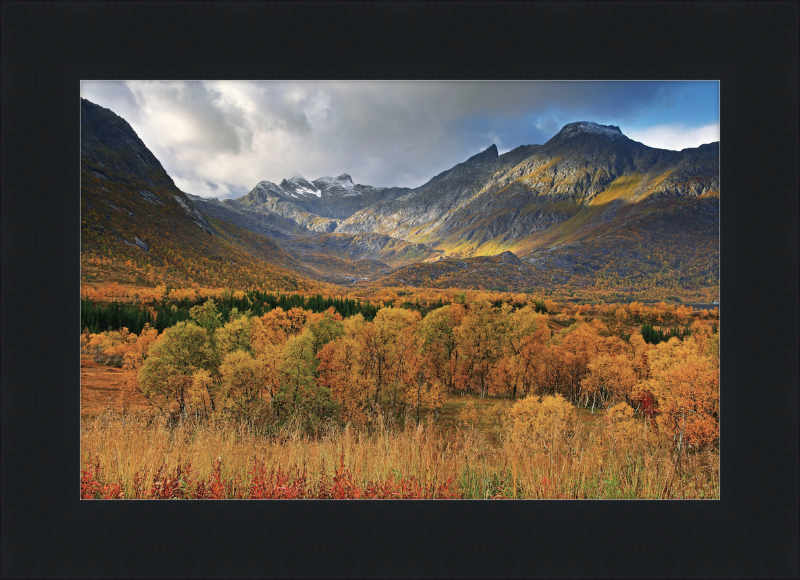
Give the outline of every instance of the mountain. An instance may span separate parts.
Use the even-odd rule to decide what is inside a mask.
[[[375,266],[365,273],[365,264],[351,264],[351,275],[343,263],[332,269],[349,281],[373,275],[379,270],[384,270],[435,257],[440,254],[424,244],[411,243],[390,236],[369,234],[329,236],[342,221],[359,210],[381,201],[392,200],[407,194],[413,190],[406,188],[392,188],[355,184],[349,174],[344,173],[336,177],[323,176],[311,182],[298,174],[277,184],[262,180],[246,196],[231,200],[221,200],[189,196],[199,210],[207,215],[222,219],[254,232],[274,238],[290,253],[305,264],[325,270],[330,269],[332,260],[343,260],[347,261],[372,260]]]
[[[627,180],[625,201],[641,201],[649,195],[681,198],[719,191],[716,145],[679,152],[654,149],[628,139],[615,127],[580,122],[567,125],[545,145],[520,148],[500,156],[494,146],[433,179],[400,200],[380,203],[356,213],[337,227],[337,233],[380,232],[418,242],[435,242],[437,247],[451,253],[470,255],[495,252],[487,247],[481,252],[481,246],[488,242],[501,243],[518,240],[569,219],[586,204],[610,201],[609,195],[597,196],[609,189],[616,192],[613,197],[621,202],[618,179],[632,177],[636,184]]]
[[[534,268],[529,284],[552,286],[563,284],[636,286],[658,284],[671,287],[692,288],[718,284],[719,143],[715,143],[677,152],[652,148],[629,139],[616,127],[587,122],[570,123],[544,145],[524,146],[499,156],[494,145],[398,199],[382,201],[355,213],[336,227],[336,233],[380,233],[415,243],[422,243],[442,253],[445,259],[432,267],[447,269],[446,259],[496,255],[509,250]]]
[[[321,191],[319,192],[329,195],[348,196],[357,195],[361,193],[352,180],[351,175],[344,173],[334,178],[326,176],[321,177],[313,182],[313,185]],[[362,186],[362,190],[367,186]]]
[[[281,181],[279,185],[266,181],[261,181],[245,196],[234,201],[256,211],[271,214],[276,214],[292,220],[310,230],[320,232],[333,232],[340,222],[362,209],[382,200],[397,198],[411,191],[407,188],[391,188],[354,184],[351,177],[345,173],[335,178],[323,177],[310,181],[299,175]]]
[[[469,198],[476,183],[491,175],[507,161],[520,159],[526,148],[519,148],[499,158],[496,146],[493,145],[464,162],[434,177],[425,184],[415,189],[398,199],[382,201],[356,213],[345,220],[336,229],[336,233],[352,233],[379,232],[410,241],[427,242],[425,232]]]
[[[292,290],[315,288],[318,282],[346,284],[392,270],[380,257],[397,266],[434,254],[425,247],[382,236],[338,236],[337,244],[317,244],[312,240],[321,234],[313,228],[329,220],[295,208],[297,220],[275,213],[255,203],[227,200],[208,199],[182,192],[126,121],[107,109],[81,99],[81,125],[82,281],[87,282],[117,280],[143,284],[164,283],[180,285],[228,286],[234,288],[257,287]],[[334,178],[320,178],[319,188],[298,175],[277,185],[261,182],[250,199],[257,199],[261,191],[275,189],[281,199],[319,197],[325,201],[343,196],[362,197],[361,206],[377,188],[355,185],[347,174]],[[284,248],[275,241],[311,240]]]
[[[584,121],[569,124],[543,145],[524,145],[500,155],[495,144],[414,188],[390,188],[356,184],[348,173],[309,180],[298,174],[277,184],[262,180],[246,196],[231,200],[208,199],[181,192],[127,122],[112,112],[82,99],[82,279],[135,277],[140,282],[158,280],[238,287],[309,288],[316,280],[330,283],[473,287],[614,289],[628,295],[650,288],[677,294],[716,288],[719,283],[719,144],[713,143],[679,151],[652,148],[632,140],[615,127]]]
[[[321,215],[315,212],[327,213],[321,203],[321,192],[319,197],[309,189],[300,185],[309,182],[301,178],[292,178],[297,181],[283,180],[279,186],[267,181],[262,181],[247,195],[234,201],[251,211],[255,211],[269,215],[276,215],[290,220],[306,230],[317,232],[333,232],[340,222],[327,216]]]
[[[142,284],[160,282],[185,285],[196,283],[208,286],[227,286],[240,288],[262,284],[285,289],[313,288],[314,284],[309,278],[316,272],[299,263],[272,240],[226,222],[206,216],[196,208],[191,198],[177,188],[162,166],[126,121],[109,110],[81,98],[81,226],[82,281],[117,280]]]

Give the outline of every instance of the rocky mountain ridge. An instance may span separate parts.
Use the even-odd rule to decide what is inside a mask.
[[[411,191],[407,188],[376,187],[354,183],[349,175],[345,173],[335,178],[324,176],[312,181],[298,175],[282,180],[279,185],[268,181],[261,181],[246,195],[233,201],[257,211],[277,214],[292,220],[312,231],[323,232],[332,232],[345,219],[357,211],[384,199],[393,199]]]
[[[383,202],[362,210],[345,220],[336,228],[336,232],[346,233],[381,232],[409,241],[430,243],[435,248],[462,255],[482,255],[496,253],[495,244],[521,239],[576,216],[581,207],[594,201],[614,201],[615,205],[636,203],[649,196],[683,198],[719,193],[718,148],[713,144],[679,152],[655,149],[628,139],[615,127],[580,122],[569,124],[544,145],[520,148],[500,156],[491,148],[479,155],[480,162],[472,165],[473,158],[443,174],[398,200]],[[635,175],[636,186],[623,196],[597,196],[608,190],[616,180]],[[490,248],[482,246],[494,241]]]
[[[560,284],[663,285],[693,288],[718,285],[719,155],[718,142],[676,152],[652,148],[627,138],[618,128],[584,121],[568,124],[544,145],[524,145],[500,155],[495,144],[414,188],[383,188],[354,183],[349,173],[309,180],[297,174],[276,184],[263,180],[242,198],[222,201],[182,193],[128,124],[112,112],[82,100],[82,200],[86,248],[107,248],[109,240],[146,254],[155,248],[174,257],[178,245],[221,257],[227,251],[241,251],[304,276],[336,283],[361,282],[439,284],[509,280],[514,286],[555,286]]]
[[[718,284],[719,147],[717,142],[679,151],[655,149],[629,139],[616,127],[580,122],[568,124],[544,145],[524,146],[499,156],[493,147],[435,178],[401,198],[377,203],[356,213],[337,226],[336,233],[378,232],[411,242],[426,244],[444,257],[422,279],[443,279],[433,272],[448,270],[447,260],[496,255],[510,251],[534,268],[525,276],[530,284],[597,283],[599,278],[616,283],[650,280],[688,287]]]

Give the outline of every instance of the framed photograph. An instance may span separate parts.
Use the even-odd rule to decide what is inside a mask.
[[[81,86],[81,416],[82,498],[370,499],[719,499],[719,291],[719,81],[300,81],[82,81]]]
[[[797,11],[791,4],[737,3],[87,3],[4,3],[3,14],[2,568],[4,577],[496,577],[797,577]]]

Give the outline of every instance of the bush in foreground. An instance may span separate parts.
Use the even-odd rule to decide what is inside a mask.
[[[451,477],[439,484],[421,484],[414,475],[396,480],[392,476],[386,481],[370,481],[362,485],[355,481],[350,470],[344,466],[344,453],[332,477],[323,474],[317,481],[312,482],[305,471],[300,472],[296,469],[267,468],[266,462],[253,457],[251,467],[247,472],[247,477],[243,482],[238,476],[232,479],[223,479],[221,459],[214,460],[212,473],[207,480],[197,479],[190,462],[183,463],[179,462],[172,473],[162,464],[149,487],[142,485],[146,474],[137,473],[134,478],[132,499],[455,499],[463,497]],[[88,462],[81,478],[81,499],[121,499],[125,497],[121,482],[116,484],[105,484],[99,481],[102,468],[98,456],[93,462]]]

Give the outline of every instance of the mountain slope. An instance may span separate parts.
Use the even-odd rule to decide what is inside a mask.
[[[82,280],[95,281],[103,278],[144,283],[201,284],[211,286],[225,285],[240,288],[260,285],[271,288],[292,289],[310,288],[314,284],[305,276],[314,273],[298,263],[272,240],[225,222],[207,219],[179,189],[126,121],[107,109],[81,98],[81,132]]]
[[[440,253],[433,251],[426,245],[410,243],[383,234],[325,234],[313,237],[301,238],[283,242],[283,246],[289,251],[310,251],[350,260],[374,260],[382,263],[387,267],[399,267],[439,257]]]
[[[447,288],[479,288],[486,289],[499,288],[520,290],[534,286],[539,280],[534,269],[509,251],[493,256],[479,256],[467,258],[455,258],[445,259],[432,263],[420,263],[400,268],[378,279],[379,283],[386,286],[413,286]]]
[[[187,196],[198,210],[205,215],[226,221],[253,232],[278,240],[291,239],[297,236],[313,235],[315,232],[293,220],[272,212],[256,210],[247,205],[228,199],[222,200],[187,194]]]
[[[551,283],[598,284],[663,284],[670,287],[695,288],[718,285],[718,248],[719,156],[717,143],[677,152],[651,148],[626,137],[615,127],[583,122],[569,124],[543,146],[525,146],[498,156],[495,146],[442,174],[402,198],[381,202],[355,213],[337,227],[336,233],[381,233],[428,246],[452,258],[496,255],[509,250],[536,268],[539,280],[549,268]],[[653,260],[639,261],[644,249]],[[433,267],[450,268],[444,262]]]
[[[491,248],[480,251],[480,246],[490,241],[497,243],[520,239],[571,218],[588,202],[599,205],[609,202],[616,206],[641,201],[648,196],[681,198],[718,193],[717,155],[714,144],[680,152],[654,149],[628,139],[614,128],[584,122],[570,124],[543,146],[529,146],[498,156],[495,146],[442,174],[400,200],[379,203],[354,214],[337,228],[338,233],[380,232],[410,241],[433,243],[437,249],[465,255],[499,253]]]

